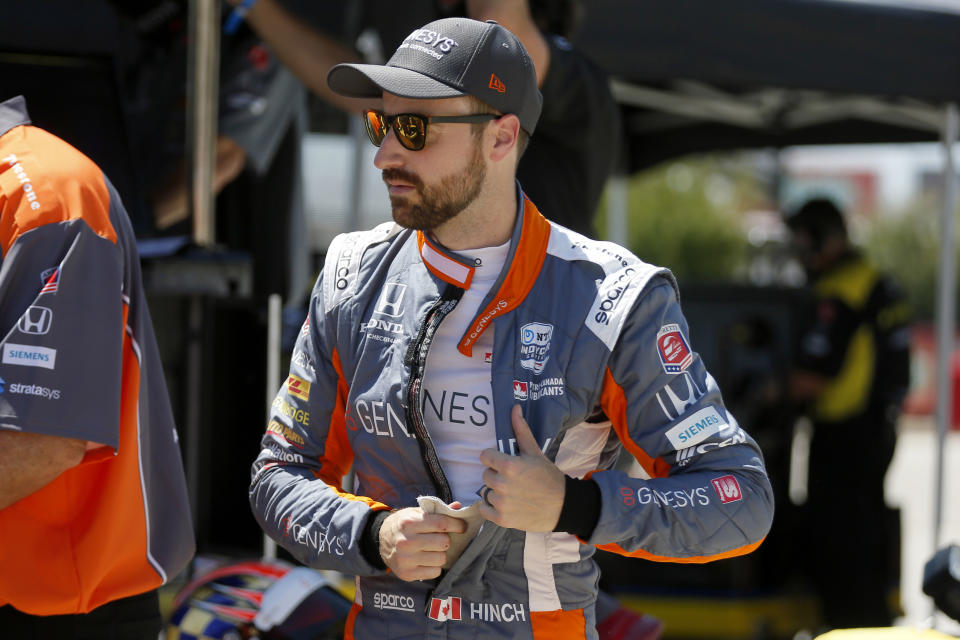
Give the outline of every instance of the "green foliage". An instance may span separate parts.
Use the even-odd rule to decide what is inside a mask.
[[[761,199],[759,189],[750,169],[738,163],[708,157],[671,163],[636,174],[628,179],[628,248],[645,261],[670,268],[680,280],[707,281],[730,280],[744,264],[747,254],[747,239],[739,221],[738,213]],[[602,206],[596,229],[606,229],[606,207]]]
[[[923,198],[912,203],[905,212],[883,216],[869,224],[864,230],[862,245],[865,251],[879,266],[893,275],[903,288],[911,303],[916,320],[932,320],[934,316],[940,241],[938,226],[939,221],[938,204],[933,198]]]

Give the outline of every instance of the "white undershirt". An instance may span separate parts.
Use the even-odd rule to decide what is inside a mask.
[[[480,304],[500,274],[509,250],[508,242],[498,246],[458,252],[474,260],[475,270],[470,287],[455,308],[439,326],[427,357],[423,386],[424,391],[423,412],[424,420],[451,488],[454,499],[467,506],[479,499],[475,492],[484,484],[481,477],[484,467],[478,459],[482,449],[496,446],[496,434],[493,410],[491,378],[491,361],[493,342],[493,330],[486,330],[473,346],[473,355],[469,359],[456,349],[459,341],[479,310]]]

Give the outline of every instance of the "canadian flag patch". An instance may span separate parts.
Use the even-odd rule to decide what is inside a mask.
[[[528,383],[520,381],[514,380],[513,386],[514,396],[516,400],[528,400]]]
[[[439,622],[444,622],[450,620],[461,620],[461,598],[452,596],[445,598],[432,598],[428,617]]]
[[[732,474],[712,479],[712,483],[723,504],[742,500],[742,494],[737,480]]]

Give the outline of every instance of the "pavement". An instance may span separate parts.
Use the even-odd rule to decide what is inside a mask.
[[[937,542],[934,535],[938,438],[934,418],[927,416],[905,416],[900,420],[897,447],[885,481],[885,492],[888,504],[901,508],[901,602],[905,615],[897,621],[897,625],[924,628],[931,627],[954,636],[960,636],[960,623],[934,610],[933,601],[921,591],[924,565],[938,549],[951,544],[960,544],[960,431],[948,430],[944,448],[942,517]]]

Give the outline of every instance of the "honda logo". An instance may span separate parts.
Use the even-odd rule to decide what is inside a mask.
[[[399,283],[386,283],[382,291],[376,307],[376,313],[393,317],[401,317],[403,312],[402,303],[405,291],[407,285]]]
[[[18,328],[21,332],[34,335],[42,335],[48,333],[52,324],[53,314],[52,310],[46,307],[38,306],[29,306],[18,322]]]

